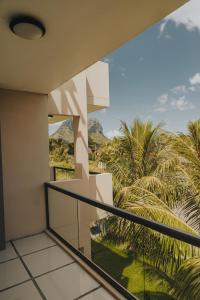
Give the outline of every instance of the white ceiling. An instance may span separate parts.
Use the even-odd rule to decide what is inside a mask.
[[[30,91],[40,93],[47,93],[55,88],[104,56],[144,30],[154,23],[158,21],[175,9],[186,2],[185,0],[73,0],[0,0],[0,88]],[[38,40],[25,40],[14,35],[10,30],[8,25],[8,21],[11,16],[17,13],[30,14],[40,19],[44,24],[46,28],[46,33],[44,37]]]

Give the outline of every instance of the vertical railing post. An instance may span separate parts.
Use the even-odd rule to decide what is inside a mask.
[[[48,194],[48,186],[45,182],[44,186],[45,190],[45,203],[46,217],[46,224],[48,230],[49,228],[49,209]]]
[[[56,168],[57,167],[53,166],[53,176],[55,182],[56,180]]]

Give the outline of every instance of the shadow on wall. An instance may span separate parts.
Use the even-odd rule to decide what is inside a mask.
[[[78,92],[75,84],[73,79],[68,82],[64,84],[56,90],[49,95],[49,99],[51,104],[51,113],[54,114],[60,114],[59,108],[57,106],[54,98],[52,94],[57,93],[59,94],[58,99],[60,100],[61,106],[61,110],[63,113],[63,115],[79,116],[82,120],[83,124],[86,124],[86,120],[84,114],[83,114],[77,99],[76,95],[78,95]],[[85,107],[86,113],[86,117],[87,115],[87,111]]]
[[[90,97],[94,97],[94,94],[89,83],[88,79],[86,77],[86,85],[87,95]]]
[[[75,105],[76,114],[80,116],[81,120],[85,126],[87,123],[85,117],[88,117],[87,116],[87,108],[86,110],[87,104],[87,100],[85,104],[86,105],[85,110],[85,116],[84,115],[82,112],[82,111],[78,102],[78,100],[76,96],[78,93],[78,92],[73,79],[70,82],[70,88],[66,90],[66,88],[64,84],[60,89],[61,99],[65,101],[62,101],[63,108],[62,106],[63,111],[68,109],[73,112],[71,113],[75,115],[76,115],[71,106],[73,102],[74,107]],[[70,104],[70,100],[71,98],[71,102]],[[86,98],[86,95],[85,96]]]

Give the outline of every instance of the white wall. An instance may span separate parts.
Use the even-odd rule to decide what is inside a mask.
[[[6,236],[7,240],[39,232],[45,228],[45,213],[44,190],[43,183],[49,180],[48,134],[48,123],[47,96],[22,92],[17,92],[5,90],[0,90],[0,116],[2,135],[3,178],[5,210],[5,218]]]

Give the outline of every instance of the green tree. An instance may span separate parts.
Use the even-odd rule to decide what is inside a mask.
[[[99,159],[105,163],[109,172],[113,173],[115,205],[119,207],[149,219],[157,221],[193,234],[198,234],[197,226],[186,218],[187,212],[191,211],[191,206],[186,207],[186,203],[189,203],[190,199],[194,200],[198,192],[198,178],[199,174],[194,175],[200,166],[200,160],[192,173],[193,168],[192,163],[197,163],[200,135],[196,130],[194,135],[196,154],[195,159],[193,154],[191,163],[189,161],[191,154],[187,153],[188,158],[180,145],[181,141],[187,145],[186,136],[175,137],[172,135],[163,131],[161,125],[154,127],[150,121],[144,122],[136,119],[130,127],[124,122],[122,122],[121,129],[121,136],[114,139],[103,147],[99,153]],[[169,289],[174,295],[180,288],[177,281],[179,277],[179,270],[188,259],[195,255],[199,255],[199,250],[183,242],[170,238],[155,231],[127,221],[121,218],[114,217],[110,217],[104,222],[106,237],[113,241],[126,244],[130,249],[134,249],[139,255],[145,254],[146,273],[157,278],[158,282],[163,279],[168,283]],[[196,299],[198,298],[187,298],[188,294],[183,298],[176,299]],[[193,180],[195,186],[191,191]],[[189,164],[192,166],[185,172]],[[188,128],[192,128],[190,123]]]

